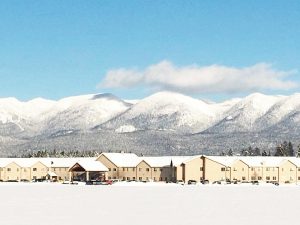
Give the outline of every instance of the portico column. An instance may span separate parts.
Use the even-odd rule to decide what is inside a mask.
[[[87,181],[91,180],[89,178],[89,171],[87,171],[86,174],[86,181]]]
[[[69,181],[72,181],[73,179],[73,173],[71,172],[69,172]]]

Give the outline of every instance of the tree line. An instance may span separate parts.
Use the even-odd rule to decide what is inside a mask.
[[[295,151],[292,143],[290,142],[284,141],[284,142],[276,146],[273,153],[269,150],[268,151],[264,150],[259,149],[261,148],[255,147],[254,148],[250,146],[248,148],[244,148],[240,150],[241,151],[236,153],[231,149],[230,149],[226,152],[222,151],[220,155],[223,156],[231,156],[235,155],[246,156],[295,156],[300,157],[300,145],[297,146],[297,150]]]

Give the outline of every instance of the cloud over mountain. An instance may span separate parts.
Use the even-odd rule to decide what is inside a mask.
[[[121,68],[108,71],[102,81],[98,86],[106,88],[131,88],[139,86],[144,86],[158,90],[169,90],[187,93],[229,93],[246,92],[268,90],[288,90],[298,87],[297,83],[288,78],[296,71],[284,71],[275,69],[271,64],[263,63],[259,63],[252,66],[241,68],[231,67],[220,65],[200,66],[194,65],[178,67],[168,61],[163,61],[157,64],[151,65],[142,70]]]

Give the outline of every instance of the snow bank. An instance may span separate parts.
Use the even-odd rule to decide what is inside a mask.
[[[211,225],[228,224],[226,225],[279,224],[298,224],[298,205],[297,200],[300,196],[300,187],[295,185],[291,186],[225,186],[182,186],[176,185],[138,186],[78,186],[55,184],[0,184],[0,198],[1,224],[10,225],[80,225],[84,224],[89,225],[109,224],[114,225],[161,225],[196,225],[200,224]]]

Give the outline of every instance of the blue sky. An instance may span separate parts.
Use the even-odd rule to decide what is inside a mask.
[[[141,98],[159,90],[173,90],[197,97],[210,98],[218,101],[228,97],[243,96],[254,91],[258,91],[268,94],[289,94],[299,91],[300,47],[300,1],[229,1],[118,1],[74,1],[42,1],[26,1],[2,0],[0,6],[0,74],[1,80],[0,97],[14,96],[24,101],[37,97],[57,99],[67,96],[103,92],[110,92],[122,98],[132,99]],[[240,87],[236,89],[230,83],[235,83]],[[112,85],[119,75],[121,80]],[[205,85],[206,77],[210,80]],[[164,72],[168,67],[166,78]]]

